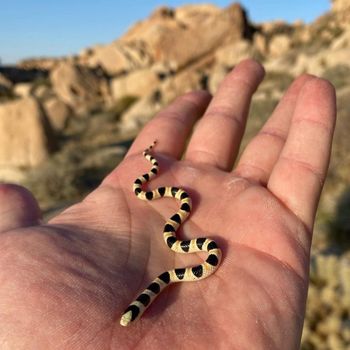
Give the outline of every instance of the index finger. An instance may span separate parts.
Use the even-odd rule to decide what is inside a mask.
[[[178,97],[175,101],[156,115],[141,131],[135,140],[126,156],[127,158],[131,155],[140,153],[157,139],[157,152],[169,155],[176,158],[181,157],[188,137],[194,124],[202,115],[210,102],[211,96],[207,91],[194,91]]]

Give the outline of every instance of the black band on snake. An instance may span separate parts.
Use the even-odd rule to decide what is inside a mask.
[[[216,271],[221,261],[221,252],[214,240],[207,238],[200,238],[189,240],[178,240],[175,234],[180,225],[186,220],[191,211],[191,200],[189,196],[183,189],[175,187],[160,187],[152,191],[142,191],[142,185],[149,181],[158,174],[159,168],[158,161],[149,153],[155,144],[155,142],[143,152],[143,156],[152,163],[151,171],[139,177],[134,181],[133,190],[137,197],[142,200],[152,200],[164,197],[172,197],[180,200],[180,209],[166,221],[163,231],[164,241],[170,249],[178,253],[192,253],[202,251],[208,252],[208,256],[203,264],[192,267],[182,268],[178,268],[164,272],[154,279],[146,289],[127,307],[122,316],[120,322],[121,326],[127,326],[141,317],[144,312],[161,292],[164,288],[173,283],[180,282],[197,281],[208,277]]]

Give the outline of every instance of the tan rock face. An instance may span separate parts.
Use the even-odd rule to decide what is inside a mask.
[[[350,2],[347,0],[332,0],[332,10],[335,11],[342,11],[350,8]]]
[[[268,52],[268,45],[266,36],[261,34],[262,33],[255,33],[254,38],[253,36],[253,41],[255,49],[261,54],[265,56]]]
[[[117,41],[109,45],[92,48],[88,55],[84,54],[83,60],[93,67],[100,66],[111,76],[130,71],[148,67],[157,63],[164,63],[176,70],[211,52],[225,41],[235,41],[244,37],[247,31],[247,21],[243,9],[238,5],[232,5],[224,10],[212,5],[187,5],[176,9],[163,7],[159,9],[149,18],[136,24],[122,37]]]
[[[255,51],[253,47],[250,42],[243,40],[223,46],[216,51],[215,56],[216,64],[223,65],[227,67],[232,67],[234,66],[244,59],[255,56]]]
[[[33,89],[32,95],[40,100],[44,100],[48,98],[53,95],[53,91],[52,91],[51,87],[45,85],[41,85]]]
[[[55,130],[59,131],[63,130],[67,123],[69,117],[72,113],[71,109],[63,102],[58,99],[59,98],[53,97],[44,102],[43,106],[48,119],[51,125]]]
[[[30,59],[26,59],[18,63],[17,66],[20,68],[26,69],[30,69],[49,70],[53,69],[58,62],[59,62],[59,58],[34,58]]]
[[[130,73],[124,76],[119,77],[112,80],[111,85],[111,90],[114,101],[126,96],[130,96],[141,97],[146,96],[151,91],[155,89],[159,83],[159,79],[156,73],[148,68],[143,70],[138,70]]]
[[[120,127],[122,132],[135,132],[148,122],[160,109],[160,105],[155,102],[151,96],[146,96],[138,101],[129,109],[122,116],[121,123]]]
[[[32,84],[30,83],[19,83],[14,86],[14,91],[15,95],[19,96],[20,97],[27,97],[31,95],[32,89]]]
[[[291,47],[291,39],[288,35],[284,34],[278,34],[273,37],[270,42],[269,47],[269,52],[272,57],[276,57],[281,56],[288,52]]]
[[[84,60],[89,67],[101,67],[109,76],[114,76],[124,72],[151,66],[152,60],[144,46],[146,45],[138,40],[127,42],[122,43],[118,42],[103,46],[98,46],[92,49],[89,55],[85,55]]]
[[[47,159],[52,148],[53,142],[51,131],[49,126],[36,100],[32,98],[25,98],[5,103],[0,105],[0,167],[6,167],[10,166],[19,167],[34,167]]]
[[[141,40],[145,42],[155,62],[164,61],[171,62],[175,62],[177,67],[181,67],[209,52],[218,46],[226,40],[237,40],[243,37],[246,29],[246,21],[244,13],[242,9],[239,5],[233,5],[230,7],[222,10],[214,6],[207,5],[199,6],[188,5],[179,8],[175,10],[166,12],[163,9],[164,16],[157,14],[133,27],[122,39],[122,41]]]
[[[99,107],[103,104],[106,99],[106,95],[108,95],[108,89],[107,82],[102,78],[98,76],[86,67],[82,67],[68,62],[62,62],[51,72],[50,77],[54,91],[59,98],[73,109],[77,113],[84,113]]]

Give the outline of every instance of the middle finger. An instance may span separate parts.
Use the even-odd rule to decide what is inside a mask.
[[[186,159],[196,162],[209,164],[224,170],[230,170],[237,155],[242,136],[245,128],[246,120],[252,96],[264,76],[264,70],[262,66],[254,60],[249,59],[238,64],[235,68],[222,82],[216,94],[203,117],[199,122],[194,132],[187,149]]]

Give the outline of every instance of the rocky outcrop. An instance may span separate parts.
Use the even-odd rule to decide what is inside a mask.
[[[254,57],[257,53],[257,51],[250,41],[246,40],[242,40],[222,46],[216,50],[215,55],[215,64],[218,65],[224,66],[227,68],[232,68],[242,60],[250,57]]]
[[[20,83],[15,85],[13,90],[15,95],[19,97],[28,97],[31,95],[32,91],[32,84],[30,83]]]
[[[53,129],[57,131],[62,131],[67,124],[69,118],[72,114],[72,110],[63,102],[56,97],[52,97],[47,99],[43,102],[43,106],[46,115]]]
[[[62,62],[50,73],[50,78],[55,94],[78,114],[82,114],[99,108],[105,104],[109,97],[109,90],[107,82],[104,77],[100,76],[93,71],[87,68],[67,62]]]
[[[143,126],[161,109],[161,104],[157,103],[155,96],[150,95],[146,96],[135,103],[123,114],[121,120],[120,129],[122,133],[134,133],[138,131]]]
[[[47,71],[51,70],[59,63],[61,59],[57,58],[47,58],[43,57],[41,58],[33,58],[27,59],[20,61],[17,65],[18,68],[21,68],[25,70],[38,70]]]
[[[269,44],[269,53],[271,57],[276,57],[285,55],[290,49],[292,45],[291,37],[286,34],[279,34],[274,36],[273,37]]]
[[[110,76],[114,76],[137,69],[148,67],[152,64],[153,60],[148,53],[143,42],[138,40],[127,42],[117,42],[107,45],[101,46],[97,46],[84,53],[81,61],[88,66],[95,68],[96,67],[100,67]]]
[[[53,143],[54,139],[49,125],[37,101],[32,98],[25,98],[1,104],[0,105],[0,167],[34,167],[46,160],[54,147]]]
[[[172,67],[176,71],[191,63],[214,50],[226,42],[233,42],[252,35],[252,27],[248,24],[244,10],[237,3],[225,9],[221,9],[212,5],[188,5],[175,9],[163,7],[157,10],[147,19],[138,23],[117,41],[109,45],[95,47],[84,53],[83,61],[94,67],[100,66],[110,75],[116,75],[138,69],[145,68],[157,63],[164,63]]]
[[[142,97],[147,95],[151,91],[155,90],[158,86],[160,82],[160,79],[155,71],[148,69],[144,69],[142,70],[137,70],[126,75],[113,79],[111,83],[111,91],[113,99],[116,100],[120,99],[126,96]]]
[[[350,2],[347,0],[332,0],[332,10],[336,12],[344,11],[345,10],[349,10],[350,8]]]
[[[162,8],[155,12],[149,19],[139,23],[132,28],[125,36],[121,38],[121,42],[136,40],[140,40],[145,42],[153,60],[156,62],[173,62],[173,66],[178,69],[190,63],[215,49],[225,42],[230,42],[238,40],[244,37],[248,31],[247,22],[244,11],[239,5],[235,4],[225,9],[221,9],[211,5],[189,5],[177,8],[179,9]]]

